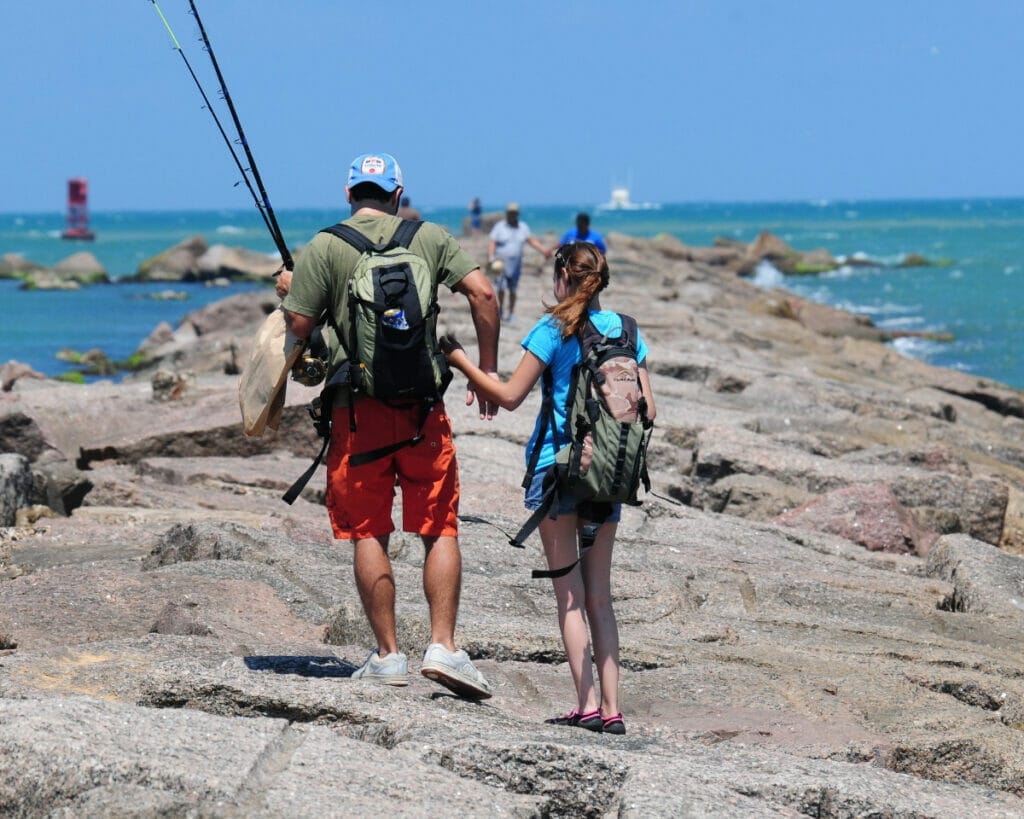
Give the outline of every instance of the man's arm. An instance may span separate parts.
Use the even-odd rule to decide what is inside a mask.
[[[467,298],[476,333],[479,353],[479,368],[488,374],[495,374],[497,370],[498,346],[500,323],[497,301],[490,281],[479,268],[475,268],[454,286],[453,290]],[[479,400],[480,418],[492,419],[497,411],[497,406],[491,402]],[[471,386],[467,393],[467,406],[471,405],[476,397],[475,391]]]
[[[544,246],[535,236],[532,235],[528,237],[527,242],[532,247],[543,255],[544,255],[545,259],[550,259],[553,254],[552,250]]]
[[[318,322],[315,318],[306,316],[284,309],[285,321],[290,332],[299,338],[304,340],[308,339]]]

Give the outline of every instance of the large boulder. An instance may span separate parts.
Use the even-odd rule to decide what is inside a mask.
[[[30,504],[33,490],[33,478],[28,459],[22,455],[14,453],[2,453],[0,457],[0,527],[10,527],[15,525],[17,510]]]
[[[777,517],[776,522],[782,525],[809,529],[839,535],[870,550],[925,555],[937,537],[936,533],[927,531],[918,526],[912,514],[900,502],[888,485],[852,485],[826,493]]]
[[[950,611],[985,614],[1024,620],[1024,557],[1007,553],[994,546],[971,538],[962,534],[941,537],[929,553],[926,566],[928,576],[943,580],[953,585],[953,593],[944,601],[943,608]]]
[[[30,461],[35,461],[45,451],[50,448],[42,431],[34,419],[19,410],[0,411],[0,452],[7,453],[15,453],[23,456]]]
[[[248,332],[259,326],[280,302],[272,291],[261,292],[238,294],[190,312],[182,319],[181,326],[191,328],[197,336],[204,336],[216,333],[229,333]]]
[[[29,365],[12,359],[0,366],[0,391],[6,392],[10,392],[19,379],[26,379],[45,380],[47,376],[36,371]]]
[[[5,253],[0,259],[0,278],[10,278],[17,277],[24,274],[44,269],[43,266],[24,257],[16,253]]]
[[[106,270],[94,254],[87,251],[81,251],[73,254],[60,261],[53,267],[53,271],[61,276],[75,280],[85,284],[109,282],[109,276]]]
[[[762,231],[754,241],[747,246],[745,254],[736,269],[743,275],[752,275],[760,261],[767,261],[784,274],[791,275],[819,273],[837,268],[840,263],[825,249],[817,249],[805,252],[794,249],[782,239],[767,231]]]
[[[49,450],[32,465],[33,485],[33,503],[41,504],[62,515],[70,515],[72,511],[81,506],[86,496],[93,487],[92,481],[70,461],[54,450]]]
[[[260,253],[239,247],[229,247],[220,243],[211,247],[196,261],[200,277],[205,279],[210,278],[223,277],[264,280],[272,277],[275,272],[281,268],[281,259],[277,256]]]
[[[208,249],[208,243],[204,237],[197,235],[184,240],[176,245],[142,262],[137,269],[134,279],[140,281],[171,281],[194,280],[200,276],[198,260]]]

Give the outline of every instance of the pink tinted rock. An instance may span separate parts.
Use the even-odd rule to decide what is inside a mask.
[[[809,529],[838,535],[863,546],[869,550],[925,555],[937,537],[937,533],[923,530],[916,524],[909,510],[902,506],[889,486],[880,484],[847,486],[821,495],[802,505],[775,518],[775,522],[782,525]]]

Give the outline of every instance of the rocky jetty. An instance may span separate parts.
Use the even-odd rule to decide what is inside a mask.
[[[259,440],[242,437],[234,374],[274,297],[257,293],[208,308],[151,336],[152,368],[120,384],[69,385],[18,377],[0,404],[0,667],[0,807],[13,815],[356,815],[371,812],[544,816],[910,816],[1007,817],[1024,815],[1024,395],[1001,384],[900,357],[868,321],[753,285],[722,260],[731,250],[608,236],[612,281],[605,304],[638,317],[648,343],[659,414],[651,452],[653,492],[641,507],[625,509],[616,547],[613,588],[621,633],[622,703],[629,732],[621,738],[543,724],[573,699],[550,587],[528,575],[543,559],[536,539],[521,553],[505,541],[524,518],[519,479],[539,396],[488,424],[464,405],[461,378],[448,390],[461,467],[464,582],[457,638],[492,682],[496,696],[482,704],[458,700],[418,675],[407,689],[387,689],[347,679],[373,645],[351,576],[349,546],[330,541],[320,475],[291,507],[279,499],[318,449],[303,405],[316,391],[291,385],[280,432]],[[428,636],[418,538],[393,536],[400,639],[414,673]],[[521,356],[518,343],[550,294],[549,270],[531,253],[520,291],[520,322],[503,327],[500,368],[508,374]],[[442,293],[441,325],[469,344],[474,336],[462,298]],[[487,239],[465,238],[466,249],[483,260]]]
[[[280,256],[258,253],[245,248],[215,244],[210,246],[204,236],[193,236],[142,262],[130,281],[208,281],[220,278],[239,280],[269,281],[273,275],[281,266]]]
[[[80,251],[63,259],[51,268],[46,267],[17,254],[11,253],[4,254],[0,261],[0,278],[16,278],[21,279],[20,289],[37,290],[76,290],[85,285],[104,284],[111,282],[108,273],[100,261],[89,251]]]

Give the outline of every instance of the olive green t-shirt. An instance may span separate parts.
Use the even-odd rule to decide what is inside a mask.
[[[359,252],[342,239],[327,233],[318,233],[303,250],[296,263],[289,291],[283,302],[285,309],[307,317],[318,317],[328,309],[344,332],[348,314],[348,278],[360,258]],[[434,274],[436,283],[452,288],[479,265],[468,256],[453,236],[442,226],[425,221],[415,235],[409,249],[426,261],[428,267]],[[398,217],[387,215],[361,215],[344,220],[344,224],[351,225],[376,244],[391,240],[401,221]],[[329,343],[333,353],[329,369],[331,375],[345,359],[344,350],[336,343]]]

